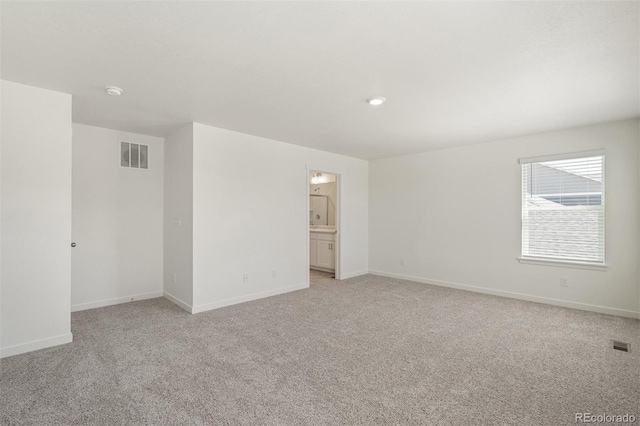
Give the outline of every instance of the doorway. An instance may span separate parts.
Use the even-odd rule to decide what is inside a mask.
[[[338,174],[325,171],[310,170],[307,177],[308,197],[308,209],[309,279],[310,285],[328,284],[339,278],[340,241],[339,222],[340,215],[339,202],[339,184],[340,180]]]

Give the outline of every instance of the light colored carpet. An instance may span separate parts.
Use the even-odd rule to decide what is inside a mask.
[[[1,360],[0,423],[49,425],[70,424],[140,424],[151,425],[174,424],[362,425],[403,424],[502,425],[506,424],[549,425],[574,424],[574,412],[640,415],[640,321],[567,309],[374,276],[363,276],[247,303],[191,316],[163,298],[74,313],[71,318],[74,343]],[[633,352],[623,353],[610,349],[610,338],[631,342]]]

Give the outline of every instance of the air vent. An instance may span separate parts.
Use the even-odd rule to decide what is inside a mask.
[[[130,161],[129,146],[130,144],[125,142],[121,142],[121,166],[124,167],[130,167]]]
[[[625,342],[617,341],[613,340],[615,341],[612,341],[613,345],[613,349],[616,350],[625,352],[629,352],[629,344]]]
[[[148,169],[148,146],[144,145],[140,145],[139,158],[139,162],[140,168],[144,169]]]
[[[133,168],[139,168],[139,145],[137,144],[132,144],[134,143],[130,144],[130,166]]]
[[[133,168],[148,169],[148,145],[143,145],[125,142],[121,142],[121,157],[120,159],[122,167]]]

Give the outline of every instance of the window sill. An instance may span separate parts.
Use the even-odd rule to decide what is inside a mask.
[[[608,271],[608,264],[593,264],[584,262],[568,261],[545,259],[537,258],[517,257],[518,261],[523,264],[528,264],[546,266],[550,266],[570,268],[583,269],[601,271]]]

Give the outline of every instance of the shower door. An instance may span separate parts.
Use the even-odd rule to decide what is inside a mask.
[[[310,195],[310,225],[328,225],[328,197],[320,195]]]

